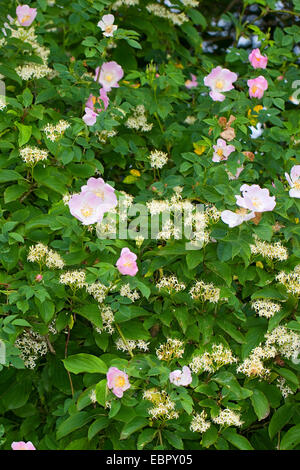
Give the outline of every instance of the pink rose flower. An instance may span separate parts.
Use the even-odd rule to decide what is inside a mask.
[[[117,198],[115,194],[115,189],[104,181],[102,178],[96,178],[92,177],[88,179],[87,184],[81,187],[81,192],[86,193],[88,192],[94,195],[98,198],[98,203],[101,204],[101,209],[103,213],[104,213],[117,206]]]
[[[116,264],[117,268],[121,274],[126,275],[135,276],[138,271],[137,263],[136,262],[137,256],[128,249],[130,248],[123,248],[121,252],[121,255]]]
[[[276,205],[275,196],[270,196],[268,189],[264,188],[263,189],[258,185],[251,185],[243,184],[240,189],[242,196],[236,195],[236,200],[238,205],[243,208],[248,209],[251,211],[258,212],[272,211]]]
[[[27,5],[19,5],[16,9],[16,13],[19,24],[26,27],[31,25],[35,18],[37,14],[37,9],[35,8],[31,8]]]
[[[32,443],[31,441],[26,442],[20,441],[18,442],[12,442],[11,446],[12,450],[36,450],[36,449]]]
[[[85,110],[85,114],[82,118],[86,125],[91,126],[95,124],[97,119],[98,113],[94,112],[90,107],[86,107]]]
[[[289,191],[289,196],[292,197],[296,198],[300,198],[300,165],[294,165],[292,168],[289,177],[288,173],[285,173],[286,178],[291,188]]]
[[[124,73],[122,67],[114,61],[102,63],[101,70],[98,66],[95,71],[95,75],[94,80],[99,82],[103,87],[106,92],[111,91],[112,87],[113,88],[119,87],[118,81],[123,77]],[[99,72],[100,69],[100,74]]]
[[[221,220],[225,223],[231,228],[235,227],[241,224],[245,221],[247,221],[255,217],[255,213],[253,212],[247,213],[249,212],[245,209],[239,209],[235,212],[231,212],[233,211],[226,210],[221,213]]]
[[[35,278],[35,279],[37,282],[41,282],[43,278],[43,275],[41,274],[37,274]]]
[[[115,31],[117,30],[118,26],[113,24],[114,22],[114,15],[110,14],[106,14],[108,15],[104,15],[97,25],[102,31],[104,36],[108,37],[112,37]]]
[[[260,69],[265,69],[267,66],[268,61],[268,57],[262,55],[259,49],[254,49],[249,55],[249,60],[253,68],[257,69],[262,68]]]
[[[243,164],[241,167],[238,167],[236,172],[235,175],[230,172],[226,167],[225,170],[227,173],[229,180],[233,180],[238,179],[238,178],[243,170],[244,168]],[[240,164],[240,161],[238,161],[238,164]]]
[[[106,110],[109,104],[109,98],[106,93],[106,92],[102,87],[100,90],[99,97],[96,97],[93,95],[91,93],[85,105],[85,107],[87,107],[98,113],[103,111]]]
[[[268,88],[268,83],[266,79],[262,76],[256,77],[258,78],[248,80],[247,82],[249,89],[249,94],[251,98],[257,98],[261,99],[263,97],[264,93]]]
[[[204,78],[204,84],[211,88],[210,97],[215,101],[222,101],[226,98],[222,93],[232,90],[235,87],[231,84],[236,81],[238,77],[235,73],[225,68],[223,69],[220,65],[212,70],[210,74]]]
[[[227,145],[226,141],[220,138],[217,141],[217,145],[213,145],[214,152],[212,160],[214,162],[219,162],[225,160],[227,160],[229,155],[233,152],[235,151],[235,147],[232,145]]]
[[[85,114],[83,117],[84,122],[88,125],[93,125],[95,124],[98,113],[99,113],[107,109],[109,103],[109,99],[107,95],[105,89],[101,88],[99,97],[95,97],[91,93],[85,105]]]
[[[185,81],[185,85],[187,89],[198,86],[197,78],[196,75],[192,74],[191,75],[192,80],[189,80],[189,79]]]
[[[111,389],[115,396],[119,397],[117,398],[122,398],[123,394],[123,392],[130,388],[130,384],[128,379],[128,375],[124,372],[120,370],[115,367],[110,367],[107,373],[107,385],[109,389]]]
[[[185,366],[183,366],[182,371],[180,370],[176,370],[170,373],[169,375],[169,379],[172,384],[179,386],[188,386],[192,381],[192,376],[189,367]]]
[[[69,201],[68,205],[72,215],[82,222],[83,225],[88,225],[93,224],[97,222],[101,222],[104,214],[103,208],[101,203],[101,199],[91,192],[81,192],[83,193],[73,195]]]

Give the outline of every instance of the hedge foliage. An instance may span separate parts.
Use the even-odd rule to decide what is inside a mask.
[[[9,450],[13,441],[31,441],[37,449],[182,449],[249,450],[300,449],[299,362],[300,223],[300,149],[299,78],[300,2],[265,0],[232,2],[181,0],[163,3],[150,0],[38,0],[29,3],[38,13],[29,27],[16,19],[17,2],[1,0],[0,75],[6,91],[0,107],[0,180],[1,184],[0,287],[1,304],[0,319],[0,445]],[[112,219],[86,225],[70,212],[69,203],[92,180],[101,178],[114,189],[119,202],[118,228],[129,210],[130,236],[105,237]],[[164,225],[157,238],[141,237],[134,208],[147,208],[148,215],[138,221],[143,227],[154,212],[185,207],[189,215],[187,226],[194,231],[194,240],[178,236],[173,223]],[[125,75],[109,90],[97,82],[102,64],[112,62],[121,66]],[[210,89],[225,92],[215,101],[204,81],[218,66],[231,72],[232,87],[224,91],[224,76],[214,81]],[[125,247],[136,255],[137,274],[123,275],[116,265]],[[106,14],[113,14],[116,31],[106,37],[98,23]],[[257,47],[268,60],[265,68],[255,68],[247,56]],[[117,397],[105,374],[116,372],[115,387],[129,387]],[[110,102],[97,101],[101,85]],[[122,264],[136,266],[133,256]],[[90,107],[85,104],[92,94],[95,98]],[[97,122],[87,125],[87,115]],[[261,82],[268,85],[261,93]]]

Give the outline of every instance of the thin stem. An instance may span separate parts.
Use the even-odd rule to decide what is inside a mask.
[[[134,357],[134,353],[133,355],[131,348],[130,350],[128,343],[121,330],[118,324],[116,322],[115,324],[117,329],[121,337],[121,338],[126,346],[131,357],[132,358]]]
[[[65,358],[67,358],[68,354],[68,345],[70,337],[70,328],[68,325],[68,332],[66,341],[65,346]],[[69,379],[71,389],[72,397],[74,396],[74,390],[72,381],[71,376],[69,371],[67,369],[67,372]]]

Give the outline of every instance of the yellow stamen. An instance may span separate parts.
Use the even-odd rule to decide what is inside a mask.
[[[106,74],[105,76],[105,80],[109,82],[111,82],[113,78],[114,77],[110,74]]]
[[[118,376],[115,381],[115,386],[118,387],[122,387],[124,386],[126,382],[124,377],[122,376]]]
[[[30,18],[30,15],[26,15],[22,18],[21,22],[22,24],[27,21],[30,20],[31,16]]]
[[[218,80],[220,81],[217,81],[215,85],[217,87],[215,88],[222,89],[224,84],[222,80]]]
[[[81,209],[81,214],[84,216],[82,217],[87,217],[91,216],[93,212],[93,208],[89,207],[84,207],[86,208]]]

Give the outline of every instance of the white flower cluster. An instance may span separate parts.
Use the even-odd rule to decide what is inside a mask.
[[[90,392],[89,397],[91,402],[93,403],[97,403],[96,390],[94,389]]]
[[[224,426],[238,426],[236,427],[242,426],[243,423],[240,418],[240,415],[232,410],[228,408],[224,408],[226,409],[220,410],[218,417],[212,418],[212,421],[217,424]]]
[[[168,338],[166,343],[161,345],[157,350],[156,348],[156,354],[157,356],[160,360],[169,361],[174,358],[180,358],[182,357],[184,353],[183,342],[177,339],[174,339]]]
[[[70,125],[67,121],[63,120],[61,120],[55,125],[49,123],[45,126],[43,130],[45,133],[47,138],[53,142],[57,141],[64,133],[66,129],[70,127]]]
[[[216,303],[219,301],[220,297],[220,289],[214,286],[212,283],[206,284],[202,281],[197,281],[195,285],[189,290],[191,297],[195,300],[208,301],[211,303]]]
[[[170,21],[175,25],[179,26],[186,22],[190,21],[189,20],[185,13],[176,13],[171,11],[162,5],[156,4],[152,3],[154,4],[150,4],[145,8],[149,11],[148,12],[158,17],[164,18],[169,20]]]
[[[169,215],[169,220],[164,223],[162,230],[157,236],[157,239],[162,239],[167,240],[172,237],[177,238],[181,238],[182,221],[183,221],[185,230],[188,232],[187,237],[191,240],[191,244],[198,247],[201,242],[201,247],[210,241],[208,226],[211,223],[215,223],[220,219],[221,213],[216,207],[212,205],[206,206],[205,210],[199,211],[198,207],[189,200],[181,198],[182,187],[175,187],[173,189],[175,193],[170,200],[152,200],[147,202],[146,205],[150,212],[151,216],[163,213],[164,214]],[[176,223],[170,220],[171,214]]]
[[[139,4],[139,0],[117,0],[116,2],[112,4],[112,8],[113,10],[117,10],[121,7],[124,6],[126,7],[135,6]]]
[[[33,54],[41,58],[43,63],[41,64],[29,62],[16,68],[16,73],[25,81],[36,78],[37,79],[42,78],[48,76],[49,80],[50,79],[57,75],[55,71],[48,67],[48,57],[50,53],[50,50],[40,45],[37,41],[37,37],[35,33],[34,27],[27,28],[19,27],[19,25],[17,29],[13,29],[9,27],[11,31],[11,36],[22,41],[22,42],[30,44],[33,50],[26,49],[26,45],[24,45],[23,53],[30,57]]]
[[[24,331],[21,336],[18,337],[15,342],[15,346],[21,351],[20,356],[23,361],[26,368],[33,369],[35,368],[37,360],[48,352],[48,348],[47,343],[43,337],[34,331],[30,330],[31,331]]]
[[[150,159],[150,164],[152,168],[161,169],[168,161],[168,154],[158,150],[152,150],[148,157],[149,161]]]
[[[144,241],[144,237],[141,235],[139,235],[135,237],[136,246],[139,248],[141,247]]]
[[[288,250],[279,242],[274,243],[276,244],[270,244],[264,241],[259,240],[256,235],[255,237],[254,235],[255,240],[255,244],[250,244],[251,253],[256,255],[260,255],[266,258],[273,260],[273,259],[277,259],[281,261],[286,260],[288,257]]]
[[[156,287],[160,290],[162,289],[167,291],[170,295],[173,292],[179,292],[185,289],[186,285],[183,283],[179,283],[177,278],[175,275],[171,275],[167,277],[166,276],[162,277],[158,283],[157,282]]]
[[[42,150],[36,147],[35,147],[28,146],[21,149],[20,148],[20,153],[21,157],[25,163],[31,166],[35,165],[40,161],[46,160],[48,156],[48,152],[44,150]]]
[[[145,352],[149,350],[148,346],[150,342],[146,342],[143,340],[126,340],[126,344],[123,340],[124,339],[119,338],[116,342],[116,348],[124,352],[128,352],[134,350],[134,349],[138,349]]]
[[[97,131],[96,134],[98,138],[101,143],[106,143],[107,141],[107,139],[111,138],[117,135],[117,131],[113,130],[102,130],[101,132]]]
[[[129,283],[128,283],[120,287],[120,294],[121,296],[129,298],[132,302],[139,299],[140,297],[139,292],[138,294],[137,290],[131,291]]]
[[[147,122],[146,111],[144,105],[139,105],[135,108],[134,108],[132,116],[128,118],[126,122],[125,121],[125,126],[131,129],[134,129],[139,130],[143,132],[148,132],[152,130],[153,124],[154,123],[149,123]]]
[[[299,355],[300,351],[300,334],[294,332],[290,330],[283,326],[277,326],[272,332],[265,335],[266,341],[266,346],[277,346],[278,353],[284,357],[288,359],[297,359]]]
[[[175,403],[171,400],[166,391],[159,391],[155,389],[152,389],[145,391],[142,398],[147,400],[156,405],[148,410],[149,414],[153,419],[166,419],[168,420],[173,419],[177,419],[179,416],[178,412],[174,411],[175,407]]]
[[[16,73],[20,76],[22,80],[27,81],[33,79],[39,79],[48,76],[48,78],[53,78],[51,75],[53,74],[53,70],[46,65],[42,64],[33,63],[29,63],[22,66],[18,66],[16,69]]]
[[[233,355],[230,349],[225,348],[223,344],[213,344],[211,348],[211,352],[205,352],[200,356],[195,356],[192,361],[189,365],[190,369],[195,373],[209,372],[212,373],[216,371],[225,365],[230,364],[237,362],[237,359]]]
[[[192,125],[196,122],[197,118],[194,116],[187,116],[184,121],[184,123],[189,124],[187,125]]]
[[[199,1],[197,0],[181,0],[181,2],[185,5],[183,6],[190,7],[195,7],[199,6]]]
[[[85,283],[84,287],[86,287],[86,291],[93,296],[93,297],[97,302],[102,303],[105,299],[109,290],[110,287],[104,286],[106,285],[99,283],[101,282],[94,282],[96,283],[89,284]]]
[[[237,368],[237,372],[242,373],[248,377],[259,377],[265,379],[269,377],[270,371],[269,369],[265,368],[263,360],[267,360],[275,357],[277,353],[276,348],[272,346],[259,346],[252,350],[248,358],[245,359]]]
[[[104,331],[110,334],[110,335],[114,333],[115,329],[114,330],[113,324],[115,320],[113,311],[110,306],[103,304],[99,306],[100,312],[102,320],[103,326],[102,328],[95,328],[97,332],[97,333],[101,334]]]
[[[276,277],[277,282],[278,281],[285,286],[288,292],[298,295],[300,294],[300,264],[296,266],[292,272],[286,273],[283,271],[279,273]]]
[[[210,427],[211,425],[210,421],[206,421],[207,415],[207,413],[203,410],[200,414],[196,414],[193,418],[190,425],[190,430],[194,432],[198,432],[203,433],[207,431]]]
[[[270,301],[272,300],[266,299],[257,299],[251,303],[251,306],[256,312],[260,317],[270,318],[274,316],[275,314],[281,310],[281,306],[277,303]]]
[[[2,95],[0,95],[0,111],[4,110],[6,107],[6,101],[4,96]]]
[[[295,394],[287,384],[285,379],[282,377],[278,377],[276,386],[278,387],[281,392],[283,397],[286,398],[290,395]]]
[[[42,265],[45,264],[48,268],[61,269],[63,268],[65,264],[63,260],[60,255],[56,252],[50,249],[45,245],[39,242],[38,244],[29,248],[29,253],[26,259],[30,262],[37,262]]]
[[[60,276],[60,278],[59,282],[64,285],[66,285],[72,288],[73,289],[81,288],[86,286],[86,275],[84,271],[82,270],[75,270],[71,271],[68,271]]]

